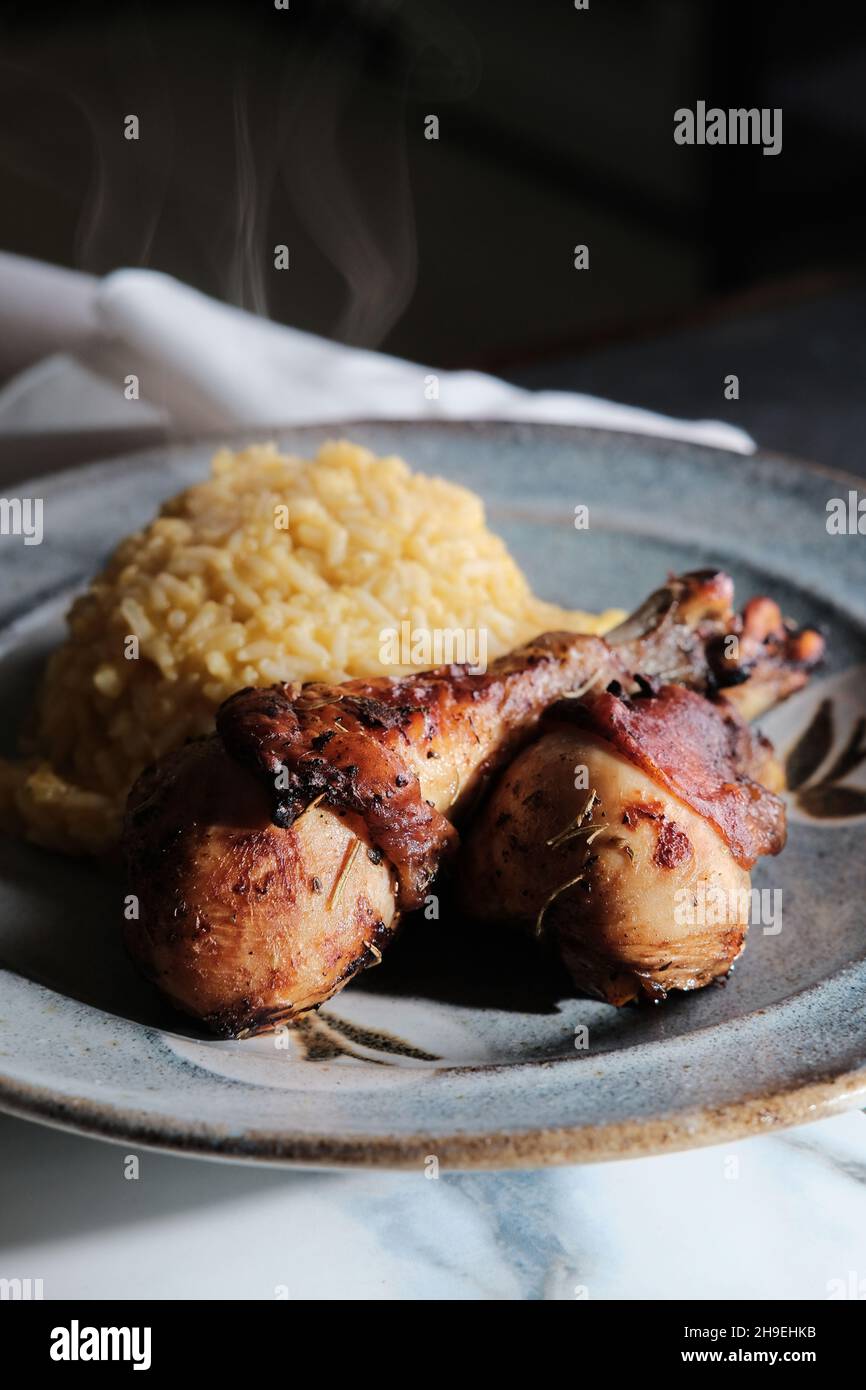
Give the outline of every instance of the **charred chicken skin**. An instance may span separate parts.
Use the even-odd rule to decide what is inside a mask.
[[[674,578],[608,639],[564,633],[548,633],[475,675],[467,667],[446,667],[416,676],[241,691],[220,707],[214,736],[189,745],[143,773],[130,794],[124,839],[131,884],[139,900],[139,918],[126,924],[127,945],[134,958],[173,1003],[224,1036],[243,1036],[273,1027],[323,1003],[362,969],[379,962],[403,912],[421,906],[438,868],[457,848],[457,831],[495,773],[515,757],[536,731],[544,712],[564,697],[575,710],[590,691],[634,688],[634,677],[712,691],[724,687],[741,705],[776,699],[804,684],[820,643],[815,634],[792,634],[763,614],[753,659],[761,664],[763,695],[749,694],[750,668],[731,659],[730,637],[746,648],[748,620],[732,614],[732,581],[712,571]]]
[[[552,943],[579,989],[618,1006],[642,996],[661,999],[672,989],[695,989],[728,972],[743,948],[749,919],[751,868],[759,856],[777,854],[785,844],[784,803],[764,783],[779,785],[780,773],[769,747],[724,700],[714,703],[684,687],[667,685],[655,691],[647,685],[630,697],[617,687],[580,702],[563,702],[548,710],[542,734],[505,771],[470,833],[462,855],[460,879],[465,900],[476,905],[474,915],[522,924]]]
[[[777,854],[785,843],[784,777],[769,744],[745,724],[802,686],[823,656],[824,641],[816,631],[791,632],[773,600],[756,597],[732,623],[722,614],[723,636],[708,636],[706,697],[681,685],[660,685],[643,676],[548,707],[539,737],[508,766],[472,827],[460,858],[459,882],[462,901],[473,916],[523,925],[553,945],[578,989],[618,1006],[642,997],[661,1000],[672,990],[695,990],[728,973],[744,946],[751,908],[749,871],[759,856]]]

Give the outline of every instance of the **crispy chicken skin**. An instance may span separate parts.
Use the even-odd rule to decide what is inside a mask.
[[[372,845],[361,819],[320,806],[308,809],[289,830],[273,825],[265,786],[231,759],[218,738],[201,739],[165,759],[138,780],[130,805],[127,850],[130,882],[139,898],[139,919],[126,922],[126,945],[143,971],[178,1008],[201,1019],[218,1035],[236,1036],[317,1006],[363,967],[376,963],[397,922],[393,870]]]
[[[673,579],[608,639],[564,633],[546,634],[475,675],[466,667],[445,667],[417,676],[241,691],[220,708],[215,736],[190,745],[144,773],[129,796],[124,838],[131,885],[139,900],[139,918],[126,924],[127,945],[134,958],[174,1004],[228,1037],[265,1030],[325,1001],[365,966],[378,963],[403,911],[421,906],[439,866],[457,849],[457,831],[497,770],[521,750],[552,703],[618,682],[632,689],[634,671],[704,689],[725,685],[738,694],[749,682],[741,666],[721,664],[722,641],[743,623],[731,612],[732,586],[727,576],[708,571]],[[788,690],[806,681],[808,664],[791,651],[787,634],[760,652]]]
[[[440,862],[456,845],[456,832],[449,818],[468,804],[488,774],[508,756],[550,702],[600,668],[620,669],[601,639],[551,633],[475,677],[456,667],[411,678],[243,691],[226,702],[218,714],[217,733],[168,757],[142,775],[130,793],[123,838],[131,885],[139,900],[139,918],[126,923],[126,943],[134,959],[174,1003],[228,1037],[263,1030],[321,1003],[367,965],[377,963],[396,926],[398,912],[420,906]]]
[[[779,853],[785,842],[784,803],[761,783],[780,780],[768,742],[750,730],[725,699],[715,703],[679,686],[640,689],[632,699],[616,689],[551,707],[544,720],[544,732],[506,769],[473,827],[461,854],[461,894],[477,916],[521,924],[553,943],[578,989],[620,1006],[644,995],[660,1000],[672,989],[693,990],[728,972],[744,946],[749,914],[750,869],[760,855]]]
[[[490,773],[518,746],[549,703],[602,668],[611,675],[621,667],[601,639],[550,633],[474,677],[458,667],[408,678],[244,691],[228,700],[218,713],[217,733],[174,754],[143,774],[129,794],[124,839],[130,883],[139,900],[139,918],[126,923],[126,941],[133,958],[175,1004],[227,1037],[263,1030],[325,1001],[362,968],[378,962],[403,910],[419,907],[443,858],[456,847],[457,834],[449,818],[466,809]]]

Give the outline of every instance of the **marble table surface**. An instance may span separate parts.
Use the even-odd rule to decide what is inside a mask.
[[[128,1178],[130,1150],[0,1116],[0,1277],[42,1279],[44,1298],[468,1300],[741,1298],[791,1300],[866,1297],[866,1115],[856,1110],[806,1127],[690,1152],[602,1165],[521,1172],[439,1174],[306,1172],[237,1166],[139,1151],[138,1178]]]

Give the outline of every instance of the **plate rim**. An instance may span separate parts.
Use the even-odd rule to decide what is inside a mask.
[[[175,434],[160,442],[151,442],[136,448],[101,456],[91,461],[67,466],[17,480],[13,486],[20,489],[30,482],[60,485],[106,466],[127,462],[141,462],[149,456],[174,451],[190,451],[203,446],[232,447],[250,443],[253,435],[267,435],[279,442],[279,436],[304,431],[336,431],[385,427],[389,428],[423,430],[430,428],[484,431],[489,428],[551,431],[600,439],[622,439],[636,444],[680,448],[710,455],[726,455],[730,460],[779,462],[807,473],[854,484],[858,489],[866,488],[865,477],[783,450],[772,450],[757,445],[749,452],[669,435],[556,421],[528,420],[491,416],[465,419],[432,417],[355,417],[330,421],[312,421],[256,424],[212,433]]]
[[[821,1080],[727,1103],[609,1124],[534,1128],[486,1133],[339,1135],[317,1136],[265,1130],[238,1134],[207,1124],[188,1125],[185,1132],[168,1119],[107,1103],[58,1098],[46,1087],[11,1083],[0,1076],[0,1109],[13,1116],[86,1137],[192,1158],[301,1168],[417,1170],[432,1153],[447,1171],[524,1169],[622,1160],[690,1150],[775,1132],[866,1106],[866,1061],[862,1067]]]

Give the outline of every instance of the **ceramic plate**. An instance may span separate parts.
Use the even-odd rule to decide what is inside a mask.
[[[445,1166],[505,1166],[609,1158],[717,1141],[809,1119],[866,1101],[866,928],[864,922],[866,763],[862,763],[866,701],[866,536],[827,533],[827,503],[857,487],[857,480],[769,455],[748,457],[651,438],[547,426],[392,423],[290,430],[279,442],[304,454],[337,432],[474,487],[540,594],[583,608],[631,607],[673,571],[719,564],[733,573],[739,598],[770,591],[796,621],[820,624],[828,635],[830,660],[811,688],[767,719],[764,727],[791,760],[790,837],[786,853],[758,870],[754,886],[782,893],[782,927],[752,925],[746,953],[727,983],[653,1007],[615,1009],[569,996],[562,980],[524,940],[451,921],[413,922],[376,969],[300,1025],[285,1047],[265,1037],[239,1043],[211,1040],[160,1005],[126,960],[120,943],[123,879],[91,866],[0,839],[0,1104],[18,1114],[127,1143],[228,1158],[302,1164],[415,1166],[434,1156]],[[213,443],[134,456],[40,480],[46,540],[25,555],[19,538],[0,540],[3,629],[0,651],[0,714],[8,748],[44,654],[60,639],[68,595],[98,566],[118,537],[147,521],[164,498],[206,475]],[[589,507],[589,529],[574,528],[577,505]],[[588,1047],[575,1047],[579,1024],[588,1028]]]

